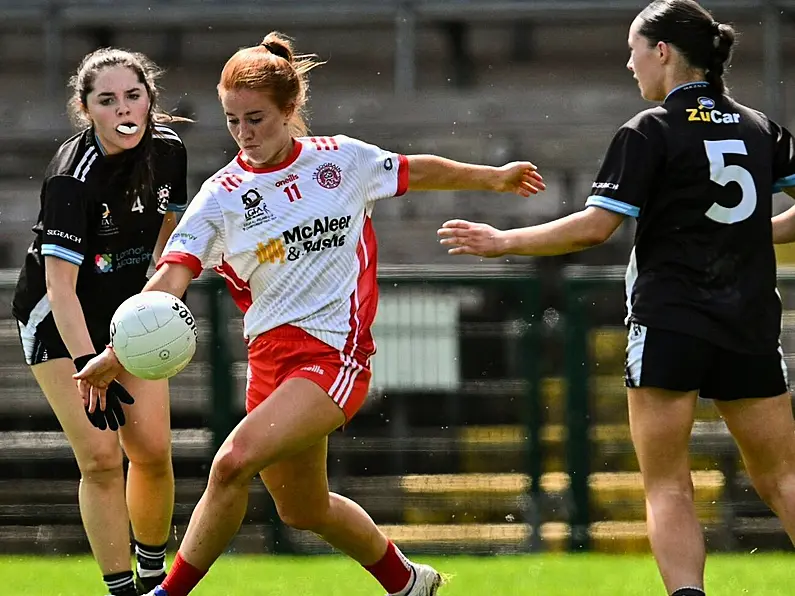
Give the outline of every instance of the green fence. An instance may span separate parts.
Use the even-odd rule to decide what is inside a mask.
[[[482,264],[472,267],[421,268],[381,267],[379,313],[373,329],[377,344],[370,398],[350,426],[330,437],[329,468],[331,488],[360,502],[407,552],[494,554],[550,550],[623,552],[647,550],[642,485],[627,428],[625,392],[622,379],[625,346],[623,268],[571,267],[548,279],[525,267],[492,267]],[[7,552],[87,552],[74,490],[78,473],[64,436],[22,360],[14,321],[4,318],[0,323],[0,522],[5,540],[0,547]],[[188,300],[200,326],[199,348],[193,362],[171,382],[174,465],[177,478],[176,536],[180,535],[205,485],[211,459],[220,443],[244,414],[246,353],[240,317],[220,277],[207,274],[190,289]],[[699,403],[692,447],[697,506],[712,550],[786,547],[786,535],[751,488],[729,434],[709,403]],[[327,552],[318,539],[282,526],[262,485],[253,481],[249,513],[232,549],[241,552]],[[795,292],[789,292],[795,271],[781,270],[784,311],[783,351],[795,354]],[[0,289],[9,300],[17,273],[0,271]]]
[[[535,273],[525,269],[480,266],[472,268],[417,269],[383,267],[380,276],[381,306],[374,330],[380,349],[374,360],[374,387],[371,399],[381,404],[387,395],[393,404],[378,448],[390,453],[382,477],[412,477],[411,453],[421,451],[424,439],[447,453],[470,449],[449,435],[450,428],[493,429],[508,428],[512,422],[523,427],[522,463],[507,470],[496,463],[509,452],[495,448],[493,469],[477,468],[491,480],[495,494],[511,471],[526,477],[516,522],[527,526],[527,531],[516,534],[514,549],[498,546],[497,529],[487,552],[555,550],[639,550],[646,546],[641,482],[626,428],[624,391],[621,379],[625,344],[623,267],[570,267],[563,271],[563,299],[551,325],[541,302],[542,285]],[[702,404],[693,442],[697,488],[715,502],[702,507],[711,547],[721,549],[740,547],[746,532],[736,529],[743,511],[749,512],[752,526],[769,513],[750,490],[726,428]],[[216,444],[241,415],[230,410],[229,350],[224,347],[228,302],[219,281],[211,282],[210,307],[213,333],[214,429]],[[472,352],[487,352],[499,344],[513,344],[513,348],[494,356],[512,362],[498,376],[477,380],[478,366]],[[500,419],[495,426],[477,418],[489,415],[479,410],[477,398],[497,404],[508,390],[516,402],[510,410],[513,420]],[[410,442],[430,404],[444,412],[445,425],[436,436]],[[455,482],[455,476],[467,477],[467,467],[453,456],[447,458],[444,480],[429,474],[430,482]],[[458,370],[449,379],[450,369],[443,363],[437,376],[412,372],[440,359]],[[341,440],[329,456],[343,462],[351,453]],[[544,387],[561,378],[562,402]],[[415,510],[430,506],[428,495],[418,495]],[[557,426],[549,413],[557,408],[563,413]],[[470,503],[483,488],[474,486],[472,499],[461,498],[460,503]],[[416,356],[431,343],[431,352],[417,360]],[[561,447],[559,466],[550,452]],[[440,451],[427,450],[425,456],[440,458]],[[364,414],[361,424],[365,430],[372,421]],[[786,270],[782,275],[784,282],[795,278]],[[424,531],[432,534],[437,526],[427,525]],[[413,515],[399,521],[410,526]],[[401,341],[409,348],[400,353]]]
[[[616,450],[615,446],[603,448],[607,433],[597,431],[614,415],[610,401],[616,401],[597,379],[606,376],[621,377],[623,369],[605,362],[613,351],[613,361],[618,364],[615,351],[625,349],[624,308],[625,266],[602,267],[572,266],[563,271],[566,319],[565,329],[567,396],[566,422],[568,433],[568,456],[572,504],[570,519],[572,550],[587,550],[593,546],[591,540],[594,524],[604,520],[594,519],[594,464],[617,467],[612,458]],[[700,477],[702,493],[701,514],[710,548],[717,550],[735,550],[751,548],[787,548],[789,544],[781,526],[757,496],[745,472],[737,449],[725,425],[710,402],[699,400],[691,443],[691,451],[698,504]],[[788,291],[795,279],[795,268],[780,267],[779,284],[782,292],[783,316],[782,344],[786,355],[795,349],[794,335],[795,292]],[[593,339],[610,330],[614,338],[612,348]],[[625,436],[623,450],[630,451],[629,437]],[[642,511],[638,512],[638,523],[643,521]],[[621,390],[621,410],[625,409]],[[712,515],[704,510],[714,508]]]
[[[533,271],[526,268],[478,267],[415,268],[382,266],[379,273],[380,303],[374,331],[379,350],[373,361],[373,387],[370,400],[391,396],[395,402],[387,434],[393,441],[389,473],[399,474],[410,467],[400,446],[406,444],[415,428],[424,425],[410,409],[411,396],[424,395],[443,411],[447,427],[471,424],[464,412],[463,395],[488,397],[503,390],[515,394],[519,417],[514,421],[525,427],[523,453],[520,472],[528,477],[522,504],[522,521],[530,527],[522,550],[541,550],[541,490],[542,463],[540,392],[541,316],[539,302],[539,282]],[[231,399],[235,384],[230,372],[233,368],[228,327],[231,306],[222,278],[212,277],[199,286],[206,295],[211,340],[212,418],[213,445],[217,447],[240,418],[239,401]],[[460,345],[466,335],[474,342],[480,339],[505,340],[514,344],[512,360],[516,364],[506,377],[480,380],[469,378],[459,361],[460,352],[478,349]],[[468,322],[459,319],[468,299],[476,301],[511,301],[511,306],[492,305],[489,321]],[[457,442],[451,441],[446,449],[456,449]],[[482,312],[489,309],[475,306],[472,310]],[[334,458],[333,443],[330,458]]]

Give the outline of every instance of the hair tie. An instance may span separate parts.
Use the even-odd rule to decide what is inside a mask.
[[[273,54],[277,56],[281,57],[289,62],[290,58],[289,54],[284,47],[279,44],[272,42],[262,42],[260,45],[266,48]]]
[[[719,49],[721,39],[720,28],[720,24],[716,21],[712,21],[711,26],[713,33],[713,46],[715,49]]]

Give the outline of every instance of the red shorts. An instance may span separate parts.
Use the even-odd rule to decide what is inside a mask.
[[[250,412],[261,403],[279,386],[290,378],[306,378],[322,388],[343,411],[348,422],[362,406],[368,394],[371,372],[369,366],[339,351],[297,327],[283,325],[258,336],[248,347],[249,356],[246,391],[246,411]]]

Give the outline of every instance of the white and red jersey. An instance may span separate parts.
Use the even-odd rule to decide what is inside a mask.
[[[303,137],[295,140],[293,152],[282,164],[267,168],[252,168],[239,156],[203,184],[169,240],[160,261],[188,265],[197,277],[202,269],[213,268],[225,278],[235,301],[245,314],[244,324],[247,340],[285,323],[299,327],[313,336],[347,354],[367,358],[376,351],[370,329],[376,313],[378,294],[376,279],[377,244],[370,216],[375,200],[404,194],[408,185],[408,163],[406,157],[345,136]]]

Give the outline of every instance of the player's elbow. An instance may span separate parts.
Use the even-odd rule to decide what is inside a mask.
[[[623,222],[624,216],[620,214],[596,207],[589,207],[581,212],[582,223],[582,242],[583,248],[587,248],[597,246],[606,242],[620,225]]]
[[[599,227],[593,227],[588,229],[586,234],[582,241],[583,248],[589,248],[598,246],[606,242],[612,234],[612,232]]]

